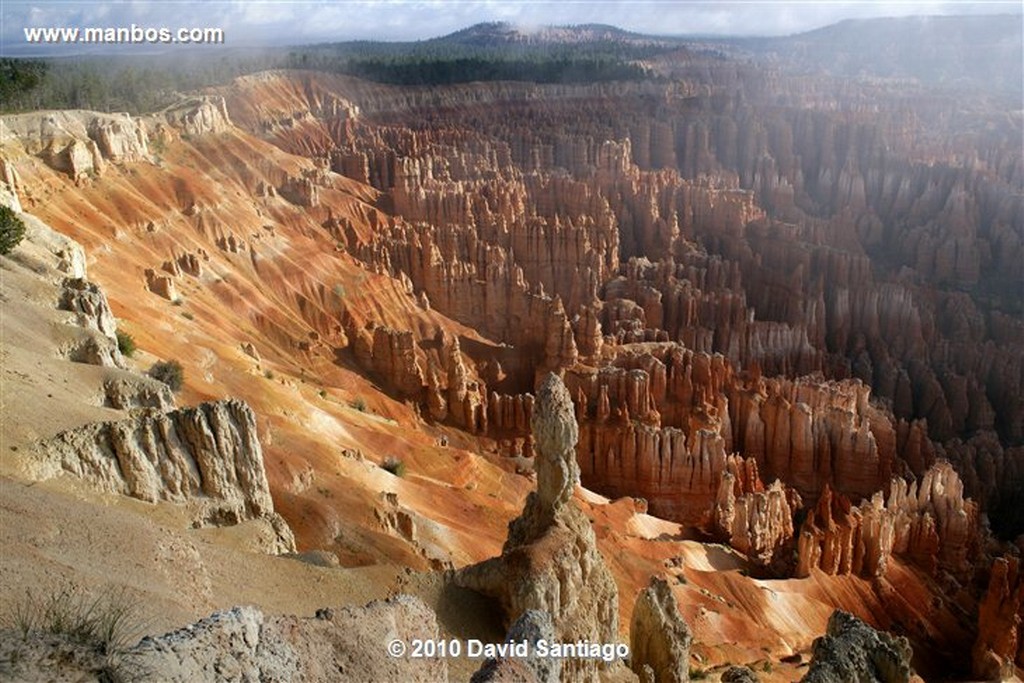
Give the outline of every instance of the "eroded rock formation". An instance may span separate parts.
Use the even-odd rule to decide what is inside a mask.
[[[431,417],[479,432],[524,439],[528,430],[517,403],[547,370],[564,371],[582,431],[578,453],[584,484],[607,494],[644,496],[655,514],[707,527],[730,452],[755,460],[765,481],[778,480],[812,502],[828,487],[858,504],[897,478],[921,477],[940,455],[931,438],[954,446],[945,454],[963,474],[968,496],[995,505],[1024,473],[1002,450],[1022,433],[1020,322],[965,292],[930,292],[927,282],[1006,284],[1018,276],[1012,257],[1024,243],[1015,159],[1000,151],[1017,130],[1015,122],[992,123],[986,135],[966,139],[955,129],[947,100],[921,102],[922,120],[887,105],[870,117],[862,105],[881,93],[830,83],[827,95],[795,77],[773,73],[770,89],[753,70],[732,64],[706,65],[697,57],[683,65],[660,65],[677,80],[672,91],[650,83],[567,86],[452,87],[428,94],[380,88],[341,77],[307,76],[300,87],[275,77],[247,80],[242,91],[225,92],[236,125],[273,136],[277,145],[376,188],[391,215],[362,230],[351,220],[326,220],[326,230],[371,271],[399,277],[430,308],[516,349],[522,360],[503,366],[504,381],[491,381],[481,367],[493,359],[475,350],[454,370],[444,357],[420,358],[422,401]],[[931,124],[950,131],[950,149],[925,132]],[[445,107],[444,126],[413,113]],[[1009,476],[985,470],[982,446]],[[976,446],[958,446],[949,439],[970,435]],[[963,150],[974,166],[957,163],[953,149]],[[421,348],[432,333],[412,330]],[[574,105],[586,100],[587,117]]]
[[[231,123],[224,97],[205,97],[191,98],[166,109],[162,113],[167,123],[179,130],[182,134],[198,136],[213,133],[220,133],[230,129]]]
[[[98,423],[63,432],[37,445],[37,449],[45,464],[44,476],[54,476],[62,470],[72,474],[103,490],[127,495],[147,501],[198,502],[201,508],[196,521],[201,524],[229,525],[252,519],[268,519],[278,535],[282,552],[294,551],[294,540],[287,525],[275,512],[267,481],[254,413],[245,403],[235,400],[225,400],[159,414],[146,414],[115,422]]]
[[[827,489],[807,516],[799,533],[796,575],[807,576],[813,567],[834,574],[858,574],[870,577],[884,575],[888,559],[894,554],[906,557],[934,575],[940,567],[964,581],[971,576],[974,568],[969,556],[978,549],[979,534],[977,505],[963,496],[963,485],[949,462],[940,462],[928,470],[920,481],[908,482],[900,477],[892,480],[887,496],[881,491],[854,507],[847,497]]]
[[[837,610],[830,618],[825,635],[815,640],[811,662],[807,674],[801,679],[801,683],[845,683],[851,681],[866,683],[909,683],[912,672],[910,663],[912,651],[906,639],[875,630],[851,614]]]
[[[173,183],[118,177],[136,195],[156,188],[151,204],[135,207],[112,248],[128,258],[138,246],[153,259],[133,271],[153,293],[171,300],[202,285],[224,309],[253,324],[232,345],[257,338],[260,357],[277,362],[293,350],[347,367],[351,359],[427,420],[499,440],[513,455],[529,454],[536,393],[549,370],[563,375],[579,430],[576,457],[584,484],[605,495],[645,497],[651,513],[716,533],[765,568],[798,546],[798,575],[814,570],[879,577],[895,555],[968,587],[983,512],[1001,538],[1020,534],[1014,495],[1024,481],[1024,331],[1017,294],[1024,251],[1019,118],[999,100],[966,98],[869,79],[833,81],[679,52],[651,63],[670,80],[579,85],[474,84],[424,89],[387,88],[336,75],[268,73],[243,78],[218,92],[142,122],[78,112],[12,119],[8,129],[25,144],[2,161],[2,177],[34,209],[63,219],[84,199],[101,208],[107,168],[145,157],[146,136],[181,146]],[[587,534],[571,512],[535,512],[511,529],[508,550],[545,564],[562,562],[532,519],[549,516],[553,535]],[[224,159],[231,191],[207,188],[187,167],[208,158]],[[116,388],[107,393],[111,406],[160,404],[161,396],[126,397]],[[77,180],[71,201],[57,192],[53,167]]]
[[[654,577],[649,586],[641,591],[635,603],[630,630],[631,669],[646,683],[681,683],[689,680],[691,633],[679,610],[670,586],[663,578]]]
[[[618,631],[618,598],[616,586],[596,546],[596,540],[589,521],[571,499],[580,474],[574,455],[578,429],[568,391],[556,375],[550,374],[543,381],[538,391],[533,412],[532,425],[536,454],[537,490],[529,494],[522,515],[510,523],[508,536],[500,556],[458,571],[456,583],[498,599],[509,622],[514,621],[528,610],[541,610],[550,614],[558,640],[565,642],[587,641],[605,643],[616,642]],[[563,662],[563,680],[589,680],[596,676],[598,661],[586,659],[570,659]]]
[[[108,163],[126,163],[140,161],[148,157],[147,135],[141,122],[126,114],[109,114],[75,110],[46,112],[43,116],[32,114],[5,117],[6,130],[21,142],[28,153],[37,155],[51,167],[78,181],[102,174]]]
[[[562,660],[558,658],[540,657],[535,654],[526,658],[516,657],[506,657],[488,660],[471,678],[471,683],[498,683],[502,682],[543,683],[558,683],[561,679]],[[553,624],[549,614],[536,610],[526,610],[512,625],[507,633],[506,642],[515,643],[528,642],[533,649],[539,641],[557,642]]]
[[[73,361],[108,367],[124,368],[125,362],[120,351],[116,334],[116,322],[103,291],[96,285],[83,278],[65,278],[62,283],[58,308],[75,314],[75,324],[85,332],[69,349],[68,356]]]
[[[714,508],[714,527],[733,547],[746,555],[760,567],[772,569],[774,573],[781,575],[789,571],[794,539],[793,515],[801,506],[801,499],[795,491],[786,488],[777,480],[767,487],[761,482],[755,461],[729,456],[728,471],[723,473]]]
[[[1024,581],[1020,569],[1020,559],[1016,557],[1002,557],[995,560],[991,567],[988,588],[979,606],[978,623],[978,636],[972,651],[972,669],[975,676],[985,680],[1002,680],[1013,675],[1015,667],[1024,667],[1024,640],[1021,636],[1021,628],[1024,621]]]

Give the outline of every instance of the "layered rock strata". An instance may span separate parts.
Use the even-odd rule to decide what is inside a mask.
[[[274,512],[253,412],[245,403],[237,400],[225,400],[163,413],[145,414],[114,422],[96,423],[63,432],[38,444],[36,450],[53,476],[63,469],[102,490],[131,496],[146,501],[198,502],[201,508],[197,522],[201,524],[232,525],[251,519],[268,518],[278,535],[282,552],[294,551],[294,540],[286,523]]]

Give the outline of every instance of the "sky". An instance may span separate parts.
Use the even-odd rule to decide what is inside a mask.
[[[601,22],[636,32],[666,35],[718,34],[723,35],[787,35],[820,27],[845,19],[883,16],[938,15],[1021,12],[1021,0],[885,2],[829,2],[754,0],[743,2],[716,2],[709,0],[685,0],[585,1],[579,0],[510,2],[491,0],[395,0],[312,2],[306,0],[206,1],[183,0],[91,2],[76,0],[0,0],[0,55],[49,54],[82,51],[78,45],[32,44],[25,37],[25,28],[89,27],[202,28],[222,28],[225,46],[291,45],[359,39],[414,40],[440,36],[482,21],[506,21],[527,27]]]

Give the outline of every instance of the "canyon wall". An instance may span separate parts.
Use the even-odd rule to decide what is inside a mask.
[[[612,496],[643,496],[654,514],[715,531],[764,563],[802,542],[798,569],[882,573],[891,544],[932,570],[938,562],[963,578],[962,556],[980,514],[1008,504],[1021,473],[1023,324],[1018,299],[1024,245],[1021,160],[1007,143],[1020,134],[1020,124],[977,107],[965,112],[946,94],[914,99],[882,85],[804,79],[775,70],[766,74],[731,62],[709,68],[693,55],[658,65],[678,80],[672,85],[551,86],[520,84],[413,91],[309,73],[301,76],[302,89],[270,73],[225,96],[233,121],[380,191],[379,206],[395,217],[366,232],[339,223],[331,234],[370,269],[402,280],[422,304],[518,351],[518,358],[496,358],[493,350],[407,339],[401,352],[362,352],[361,358],[399,394],[420,402],[432,419],[498,438],[514,454],[529,453],[533,388],[547,371],[563,374],[581,427],[577,453],[584,485]],[[956,529],[934,529],[937,512],[918,493],[956,475]],[[898,543],[877,516],[906,518]],[[869,548],[856,558],[821,548],[850,543]],[[811,514],[802,526],[793,517],[806,504]],[[250,103],[252,92],[268,95],[257,111]],[[284,115],[289,111],[308,110],[299,122]],[[748,488],[737,475],[756,469]],[[730,465],[734,452],[748,465]]]

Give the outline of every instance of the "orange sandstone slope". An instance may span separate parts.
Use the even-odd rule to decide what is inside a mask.
[[[687,76],[674,85],[545,86],[496,84],[425,89],[391,88],[315,73],[261,73],[137,122],[79,111],[5,117],[4,172],[28,210],[84,244],[92,272],[143,351],[186,365],[185,402],[228,395],[244,398],[257,412],[275,506],[293,527],[300,549],[330,549],[347,565],[389,562],[420,568],[459,566],[496,554],[529,487],[531,390],[542,372],[561,372],[576,401],[584,484],[621,500],[585,494],[599,542],[619,584],[622,624],[628,624],[634,596],[654,573],[670,574],[705,663],[772,661],[808,648],[837,606],[913,639],[919,671],[962,673],[973,638],[977,578],[965,559],[985,549],[977,505],[1001,506],[1024,469],[1020,451],[1021,321],[956,292],[927,289],[930,277],[975,284],[987,277],[1012,278],[1021,232],[1019,200],[1005,188],[1016,163],[999,155],[999,138],[974,140],[991,173],[941,163],[915,119],[896,106],[874,122],[795,79],[788,100],[757,101],[754,75],[739,69],[728,78],[748,99]],[[955,245],[950,258],[924,259],[928,241]],[[377,467],[391,456],[405,463],[402,478]],[[960,475],[932,467],[942,454],[954,461]],[[893,482],[922,481],[920,497]],[[904,264],[872,260],[889,248]],[[952,239],[937,226],[951,220],[959,232]],[[702,545],[710,537],[736,547]]]
[[[83,244],[89,257],[92,276],[107,292],[115,313],[147,354],[184,363],[186,382],[183,404],[226,395],[246,398],[257,414],[276,506],[293,526],[302,547],[332,549],[349,565],[391,561],[419,568],[480,559],[500,549],[505,522],[530,484],[524,477],[491,465],[454,439],[451,448],[437,446],[442,433],[425,429],[411,408],[384,395],[340,351],[346,344],[342,320],[367,317],[417,330],[419,339],[430,341],[437,331],[479,339],[472,331],[419,306],[400,281],[363,269],[320,225],[332,215],[371,230],[376,221],[392,220],[373,207],[374,190],[331,173],[320,191],[319,207],[303,207],[279,196],[275,189],[315,167],[309,160],[289,155],[219,119],[206,131],[161,124],[150,131],[151,156],[113,161],[74,179],[52,169],[36,156],[27,132],[4,146],[6,165],[17,173],[17,188],[26,209]],[[403,538],[391,520],[381,521],[387,491],[399,494],[394,515],[407,510],[414,520],[427,510],[431,519],[417,525],[417,541]],[[404,461],[409,475],[400,479],[373,465],[392,455]],[[11,129],[36,127],[45,114],[8,118]],[[87,122],[95,116],[84,112],[73,115]]]

